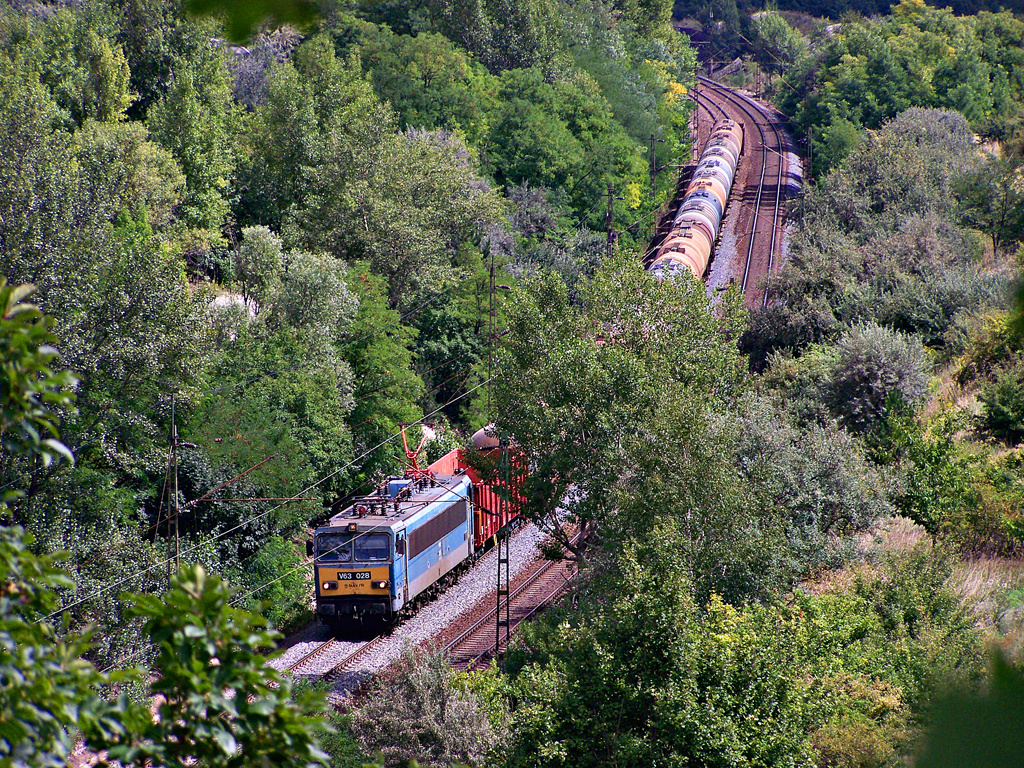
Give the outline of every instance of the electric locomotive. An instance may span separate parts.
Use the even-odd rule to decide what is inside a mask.
[[[317,613],[328,625],[341,623],[346,619],[364,620],[368,618],[391,620],[408,604],[473,554],[472,482],[465,473],[452,475],[425,473],[418,476],[389,479],[375,494],[361,498],[315,533],[314,544]]]
[[[423,440],[414,451],[405,446],[411,466],[403,477],[389,477],[374,493],[360,498],[316,530],[312,541],[307,542],[307,554],[314,558],[316,610],[321,621],[335,628],[357,623],[392,622],[416,600],[463,566],[473,561],[519,513],[518,494],[499,493],[470,467],[462,450],[453,450],[422,470],[415,457],[424,444]],[[473,436],[476,449],[485,455],[501,453],[497,441],[482,430]]]

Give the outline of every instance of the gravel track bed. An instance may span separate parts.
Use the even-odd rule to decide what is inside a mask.
[[[281,646],[284,650],[281,654],[267,660],[268,665],[280,670],[284,669],[331,638],[330,630],[318,621],[314,621],[297,632],[290,635],[283,641]]]
[[[364,640],[338,640],[328,651],[304,663],[291,673],[300,678],[319,678],[327,673],[349,655],[355,651],[367,641]]]
[[[384,637],[368,652],[353,662],[351,668],[339,674],[332,682],[332,694],[342,696],[355,689],[364,680],[388,666],[399,658],[406,643],[417,644],[433,638],[465,612],[472,610],[483,596],[494,593],[496,585],[496,567],[497,549],[491,549],[454,585],[433,601],[421,607],[415,614],[400,625],[388,636]],[[512,580],[538,557],[538,544],[545,537],[533,524],[525,524],[511,536],[509,574]]]

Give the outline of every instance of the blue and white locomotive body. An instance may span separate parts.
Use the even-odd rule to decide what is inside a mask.
[[[391,620],[409,604],[470,558],[474,554],[472,481],[465,473],[389,479],[375,494],[360,499],[315,532],[313,547],[315,559],[317,613],[328,625],[369,618]]]

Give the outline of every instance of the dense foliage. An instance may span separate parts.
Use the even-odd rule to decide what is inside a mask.
[[[815,174],[832,167],[850,151],[861,128],[874,129],[911,106],[954,109],[962,114],[978,134],[1001,139],[1018,129],[1023,104],[1021,42],[1024,37],[1024,24],[1008,12],[957,17],[948,9],[933,8],[919,0],[905,0],[892,8],[892,14],[868,19],[852,17],[818,32],[806,53],[788,61],[776,91],[781,106],[793,117],[798,134],[809,135],[813,146],[813,164]]]
[[[487,423],[487,346],[505,316],[490,287],[557,260],[584,274],[605,242],[603,194],[613,185],[612,225],[627,244],[644,237],[655,210],[673,186],[665,172],[651,182],[649,164],[669,165],[688,148],[686,87],[692,77],[692,53],[667,27],[668,5],[655,2],[571,6],[562,2],[477,9],[472,25],[443,3],[367,4],[328,2],[299,26],[251,25],[256,6],[229,18],[189,15],[177,0],[91,0],[7,6],[0,12],[0,173],[10,181],[0,193],[0,270],[9,282],[35,284],[35,302],[53,318],[24,332],[53,346],[35,369],[10,369],[18,407],[35,390],[53,410],[4,419],[0,485],[18,490],[9,519],[33,533],[37,551],[68,550],[77,593],[60,593],[73,627],[96,623],[103,630],[89,657],[103,667],[119,660],[114,648],[143,645],[141,618],[127,615],[120,590],[159,591],[170,573],[169,552],[221,574],[243,589],[247,607],[270,598],[272,620],[288,624],[304,617],[309,589],[294,540],[351,494],[402,466],[396,426],[429,415],[459,433]],[[226,42],[248,27],[254,32],[244,47]],[[47,443],[59,421],[64,443]]]
[[[710,299],[698,280],[653,281],[640,260],[658,206],[676,192],[668,168],[689,156],[688,98],[696,56],[668,26],[669,6],[657,0],[326,1],[297,27],[254,23],[251,13],[193,18],[174,0],[89,0],[7,5],[0,14],[0,351],[2,358],[0,668],[0,764],[63,765],[75,734],[123,765],[361,765],[370,753],[388,765],[750,765],[885,766],[910,763],[939,699],[982,692],[984,635],[1024,662],[1019,556],[1024,547],[1024,281],[1014,260],[1024,229],[1019,52],[1024,27],[1008,13],[963,17],[905,0],[888,17],[847,16],[835,27],[771,10],[747,19],[732,0],[676,8],[703,21],[712,56],[746,54],[809,144],[816,183],[792,210],[788,259],[749,318],[734,290]],[[308,568],[296,543],[349,496],[402,467],[397,426],[423,418],[446,423],[445,447],[492,420],[529,461],[525,510],[580,572],[569,598],[528,629],[501,669],[453,674],[442,653],[412,651],[335,722],[318,748],[320,702],[268,669],[260,654],[276,637],[264,627],[308,618]],[[964,572],[979,553],[1009,573],[975,605]]]

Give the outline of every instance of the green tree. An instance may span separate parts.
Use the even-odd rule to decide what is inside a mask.
[[[838,338],[848,326],[872,322],[903,333],[919,335],[926,346],[942,349],[957,314],[971,308],[1002,305],[1007,277],[982,265],[980,244],[960,223],[954,181],[975,162],[969,126],[961,115],[945,110],[909,109],[878,131],[869,131],[844,162],[807,193],[802,229],[794,237],[792,256],[769,289],[779,301],[753,314],[751,331],[744,344],[760,367],[774,348],[804,349],[807,345]]]
[[[757,35],[755,42],[755,54],[759,63],[769,72],[783,74],[803,59],[808,53],[807,41],[799,32],[789,25],[784,17],[776,11],[766,10],[757,14],[754,23]]]
[[[869,438],[869,452],[874,461],[897,471],[891,494],[894,505],[901,514],[916,522],[934,537],[945,531],[955,530],[977,506],[979,501],[969,460],[958,447],[953,437],[960,424],[954,419],[944,416],[928,428],[918,419],[909,405],[895,396],[890,399],[886,415]]]
[[[788,562],[773,567],[783,573],[777,583],[784,583],[790,571],[794,576],[842,565],[853,553],[853,538],[892,513],[882,478],[865,456],[865,452],[858,441],[833,421],[822,424],[813,421],[798,429],[788,423],[785,417],[763,403],[755,401],[746,408],[738,425],[735,458],[740,474],[749,484],[749,492],[755,496],[754,506],[775,507],[785,535],[785,545],[777,555]]]
[[[720,317],[710,309],[702,285],[688,280],[658,282],[644,272],[638,260],[624,254],[606,263],[580,290],[578,304],[571,303],[564,283],[553,274],[542,274],[517,286],[509,305],[509,333],[503,340],[495,380],[496,427],[514,437],[532,467],[524,488],[527,499],[526,514],[553,533],[560,544],[583,556],[583,545],[572,544],[562,523],[573,522],[588,532],[602,529],[619,503],[614,493],[643,466],[627,453],[635,441],[640,446],[665,416],[664,403],[693,402],[709,408],[734,396],[742,379],[742,363],[733,343],[741,319],[729,304]],[[691,411],[699,421],[704,408]]]
[[[984,423],[987,431],[1013,445],[1024,441],[1024,363],[1019,358],[1013,365],[1006,365],[996,371],[993,381],[986,383],[979,395],[979,399],[985,407]]]
[[[221,227],[230,209],[236,163],[233,139],[236,118],[226,60],[220,50],[207,45],[204,54],[201,48],[188,60],[175,69],[173,82],[165,96],[149,110],[147,122],[154,140],[171,152],[180,165],[186,181],[184,198],[177,211],[179,218],[189,226],[209,232],[213,241],[219,241]]]
[[[90,119],[105,122],[121,120],[134,98],[129,86],[129,66],[120,45],[111,38],[116,29],[112,14],[99,3],[91,7],[63,8],[41,22],[28,23],[29,37],[20,48],[35,60],[41,82],[46,85],[56,102],[67,114],[72,124],[80,125]]]
[[[306,247],[325,250],[337,256],[366,258],[374,272],[388,277],[390,305],[404,310],[421,301],[424,295],[450,286],[459,275],[453,264],[460,247],[474,245],[500,214],[499,196],[478,175],[465,145],[452,134],[411,131],[383,136],[371,154],[354,158],[354,167],[346,169],[333,149],[309,174],[310,193],[303,210],[298,212],[291,236]],[[340,185],[348,171],[352,177]]]
[[[989,234],[994,254],[998,254],[1024,234],[1024,181],[1021,177],[1019,155],[1003,158],[987,158],[957,180],[956,189],[961,208],[967,223]]]
[[[375,91],[380,98],[389,102],[397,112],[400,126],[429,129],[443,128],[462,133],[471,146],[480,146],[487,134],[493,112],[497,107],[495,96],[496,82],[494,76],[455,43],[438,33],[422,32],[413,37],[393,34],[388,27],[375,27],[360,39],[359,47],[361,64],[371,77]]]
[[[54,371],[50,366],[59,353],[52,345],[57,339],[50,331],[51,321],[35,306],[24,301],[36,291],[32,285],[8,286],[6,279],[0,279],[0,359],[3,373],[0,385],[0,441],[4,451],[13,454],[29,454],[39,456],[46,466],[58,455],[74,460],[69,450],[59,440],[58,428],[60,413],[72,407],[75,397],[71,391],[77,381],[69,371]]]
[[[751,606],[738,610],[713,597],[705,611],[695,606],[684,571],[676,557],[676,525],[656,525],[655,535],[624,550],[597,589],[581,596],[578,611],[559,613],[559,623],[542,629],[530,642],[539,652],[536,661],[515,671],[511,687],[518,705],[513,710],[512,766],[595,766],[611,764],[666,767],[680,764],[805,766],[812,763],[805,735],[809,713],[801,683],[792,672],[796,650],[783,617],[775,610]]]
[[[73,152],[79,166],[79,193],[82,207],[88,208],[97,219],[113,223],[126,210],[143,217],[159,232],[173,223],[175,208],[181,200],[185,179],[171,153],[150,140],[144,126],[139,123],[106,123],[88,121],[73,135]]]
[[[232,592],[220,578],[197,567],[185,568],[173,579],[165,595],[133,595],[131,614],[145,620],[145,631],[158,649],[152,670],[158,674],[150,685],[150,693],[161,698],[155,719],[147,705],[135,708],[125,723],[125,731],[104,744],[109,760],[132,766],[158,765],[170,768],[196,764],[228,768],[258,763],[306,768],[327,759],[316,742],[316,732],[323,728],[323,720],[316,714],[324,705],[309,691],[293,696],[291,682],[267,664],[261,650],[273,647],[277,635],[265,629],[265,620],[231,606]]]
[[[396,471],[402,464],[403,455],[397,441],[379,445],[396,432],[400,423],[410,423],[420,419],[425,411],[417,404],[425,385],[413,368],[416,330],[402,323],[399,313],[388,306],[386,281],[381,276],[372,274],[365,263],[358,263],[349,270],[347,279],[351,291],[358,299],[358,309],[347,338],[341,348],[341,353],[352,369],[355,383],[353,407],[348,419],[357,455],[372,451],[360,463],[358,471],[353,477],[361,487],[378,476]]]
[[[268,227],[249,227],[242,230],[242,244],[234,251],[233,266],[234,277],[240,288],[247,306],[251,306],[254,313],[258,313],[269,305],[280,292],[284,260],[281,240]]]
[[[459,43],[478,58],[493,72],[549,64],[560,46],[558,40],[562,22],[557,5],[549,0],[527,0],[523,2],[509,2],[505,0],[429,0],[428,5],[435,29]]]

